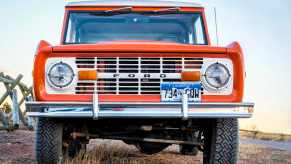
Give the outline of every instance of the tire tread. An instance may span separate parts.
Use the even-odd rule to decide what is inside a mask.
[[[36,132],[36,148],[35,146],[37,162],[42,164],[51,163],[58,163],[62,154],[61,148],[62,146],[62,129],[61,125],[50,119],[46,118],[39,118],[38,120]]]
[[[204,155],[204,159],[203,163],[206,164],[236,164],[237,162],[237,158],[239,146],[238,125],[238,120],[234,118],[230,118],[225,119],[219,119],[215,120],[208,137],[207,150]]]

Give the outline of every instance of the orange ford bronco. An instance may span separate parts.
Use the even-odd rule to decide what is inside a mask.
[[[158,153],[172,144],[179,144],[181,154],[196,155],[198,151],[203,152],[203,163],[236,163],[238,150],[238,118],[248,118],[252,116],[254,104],[242,102],[243,98],[245,72],[243,55],[240,45],[235,42],[225,47],[217,47],[211,46],[203,7],[195,3],[159,1],[123,0],[107,0],[105,1],[75,2],[68,3],[65,9],[62,37],[60,45],[54,46],[45,41],[40,41],[35,58],[33,76],[35,101],[26,103],[29,117],[37,117],[36,142],[36,158],[39,163],[56,163],[62,160],[63,155],[74,156],[81,150],[85,148],[90,138],[117,139],[136,146],[142,153],[151,154]]]

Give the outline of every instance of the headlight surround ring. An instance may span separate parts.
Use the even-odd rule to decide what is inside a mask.
[[[48,72],[47,75],[48,80],[51,85],[52,86],[59,89],[65,88],[69,86],[73,82],[75,75],[72,67],[68,64],[61,61],[59,62],[54,64],[50,67]]]
[[[205,71],[203,77],[204,75],[205,82],[208,88],[210,88],[214,90],[221,90],[227,86],[230,81],[231,76],[230,71],[224,64],[217,62],[208,66]]]

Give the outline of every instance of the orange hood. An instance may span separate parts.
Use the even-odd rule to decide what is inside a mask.
[[[117,42],[105,42],[94,44],[74,44],[66,45],[54,46],[52,47],[52,51],[56,53],[61,52],[182,52],[187,53],[191,52],[191,53],[195,52],[204,53],[226,53],[227,49],[228,48],[217,47],[213,47],[206,45],[190,45],[174,43],[166,42],[132,41],[121,41]]]

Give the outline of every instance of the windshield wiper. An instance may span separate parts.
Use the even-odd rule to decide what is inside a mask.
[[[162,9],[151,11],[145,12],[140,14],[146,14],[144,15],[149,14],[155,15],[170,14],[176,14],[180,12],[180,7],[175,7],[171,8],[168,8]]]
[[[105,13],[109,13],[120,12],[132,12],[132,7],[123,7],[121,8],[117,8],[110,10],[106,10]]]
[[[91,13],[90,14],[90,15],[94,15],[98,16],[100,15],[105,16],[109,16],[123,14],[131,13],[132,11],[132,7],[124,7],[120,8],[116,8],[111,10],[99,11]]]
[[[90,15],[101,16],[110,16],[124,14],[132,13],[132,7],[121,7],[123,8],[118,8],[110,10],[102,11],[98,11],[91,13],[90,14]],[[140,12],[136,12],[137,14],[148,15],[157,15],[172,14],[176,14],[180,12],[180,7],[175,7],[171,8],[166,8],[152,11]]]

